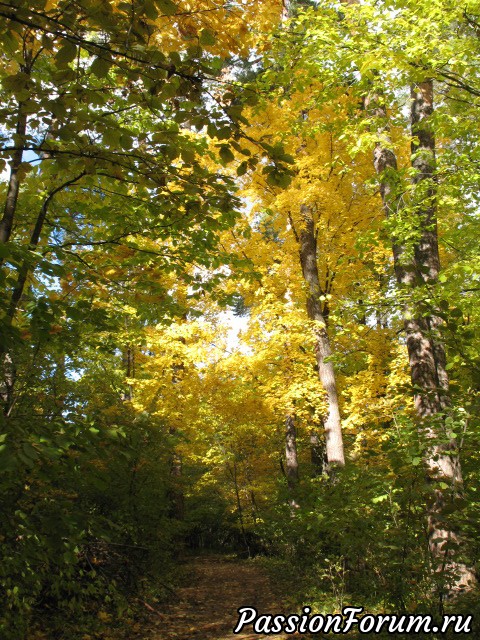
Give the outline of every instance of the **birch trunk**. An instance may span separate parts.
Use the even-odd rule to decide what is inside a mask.
[[[320,298],[322,291],[319,278],[317,260],[317,244],[312,211],[307,205],[303,204],[300,209],[302,224],[299,235],[300,253],[300,260],[304,279],[308,287],[307,300],[307,309],[308,317],[317,322],[316,335],[316,354],[319,378],[326,393],[328,410],[324,423],[326,443],[326,453],[329,466],[344,466],[345,462],[344,455],[340,413],[334,367],[330,359],[332,353],[325,318],[322,310]]]

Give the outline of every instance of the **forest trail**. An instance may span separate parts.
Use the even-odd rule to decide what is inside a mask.
[[[191,559],[185,567],[185,584],[177,590],[177,600],[172,602],[161,610],[153,611],[144,624],[127,636],[133,640],[222,640],[258,640],[269,637],[251,633],[251,626],[242,633],[234,635],[233,631],[238,619],[237,609],[242,606],[254,606],[261,613],[280,613],[283,609],[273,595],[268,578],[260,567],[249,561],[233,560],[220,556],[209,556]],[[285,639],[287,635],[276,635],[277,640]]]

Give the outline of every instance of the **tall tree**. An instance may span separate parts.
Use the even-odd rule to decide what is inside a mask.
[[[327,327],[327,317],[321,305],[321,298],[325,299],[326,292],[321,289],[318,271],[317,238],[312,211],[306,204],[301,204],[300,209],[300,229],[298,235],[300,259],[303,276],[308,288],[307,301],[307,309],[308,317],[316,323],[316,345],[315,349],[317,361],[319,379],[325,391],[327,399],[327,413],[324,423],[327,462],[331,467],[338,466],[344,466],[345,462],[337,386],[334,366],[331,359],[332,353]]]
[[[458,534],[445,527],[443,513],[449,501],[455,498],[463,486],[456,439],[446,436],[445,422],[450,402],[445,350],[439,331],[441,320],[429,300],[428,287],[437,284],[440,268],[436,212],[435,145],[431,119],[433,112],[433,80],[429,80],[411,86],[411,131],[412,135],[411,162],[414,173],[412,177],[414,214],[418,228],[417,240],[410,255],[394,236],[393,253],[396,278],[407,299],[404,324],[412,382],[415,393],[415,406],[419,421],[419,427],[426,440],[425,462],[432,483],[446,483],[452,490],[449,499],[438,485],[433,489],[434,499],[429,509],[428,522],[429,545],[435,568],[450,575],[447,579],[459,587],[467,587],[474,576],[469,569],[454,558],[459,542]],[[376,122],[382,123],[379,130],[380,139],[376,144],[374,155],[375,168],[380,177],[380,189],[385,212],[389,218],[393,215],[401,217],[403,205],[401,201],[397,162],[389,137],[388,113],[377,94],[371,101]],[[370,97],[366,103],[370,107]]]
[[[380,176],[380,192],[388,220],[386,226],[392,239],[394,268],[405,317],[404,326],[419,433],[424,440],[424,463],[433,484],[433,502],[428,511],[429,545],[435,567],[444,569],[444,579],[463,587],[472,576],[464,564],[451,559],[458,541],[453,526],[447,527],[443,515],[445,504],[454,501],[462,482],[456,440],[449,435],[449,387],[444,344],[441,335],[441,315],[437,285],[440,268],[437,227],[438,175],[436,167],[434,130],[439,120],[433,112],[434,79],[458,89],[462,84],[466,93],[475,92],[476,74],[456,43],[446,48],[441,44],[465,19],[456,14],[455,20],[447,13],[451,3],[438,2],[435,7],[404,5],[391,15],[387,5],[345,3],[341,9],[329,3],[301,12],[284,31],[284,37],[276,50],[279,61],[276,80],[304,91],[307,86],[316,93],[312,101],[328,109],[336,89],[352,99],[350,113],[341,125],[341,111],[337,108],[338,135],[348,142],[353,159],[374,143],[374,167]],[[436,20],[433,14],[441,5],[446,12],[444,20]],[[397,106],[406,99],[409,104],[409,119]],[[441,46],[446,64],[440,64],[436,47]],[[366,119],[362,105],[367,97],[370,119]],[[389,138],[389,119],[396,137],[394,144]],[[411,140],[411,162],[403,163]],[[461,41],[466,31],[464,25],[457,32]],[[472,75],[467,79],[462,73],[469,68]],[[396,149],[402,156],[398,164]],[[431,39],[425,42],[425,31]]]

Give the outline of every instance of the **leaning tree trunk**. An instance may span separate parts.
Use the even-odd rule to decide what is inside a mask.
[[[394,231],[392,241],[395,275],[404,297],[404,325],[411,377],[414,393],[414,402],[421,433],[427,444],[424,460],[430,482],[434,483],[433,498],[428,509],[428,530],[429,548],[436,571],[440,571],[454,588],[465,587],[473,577],[471,571],[452,557],[459,542],[458,535],[444,524],[445,505],[453,499],[461,488],[462,480],[456,439],[445,439],[445,414],[449,404],[449,387],[444,346],[439,333],[440,320],[433,307],[422,300],[422,289],[437,282],[440,267],[436,215],[435,142],[428,120],[433,111],[433,87],[431,79],[411,87],[412,162],[412,167],[416,170],[412,179],[414,216],[417,225],[418,239],[408,252],[401,239]],[[379,122],[378,139],[374,152],[374,167],[380,178],[380,192],[387,219],[402,214],[403,207],[400,196],[400,184],[397,171],[397,160],[390,141],[386,109],[380,96],[372,95],[367,102],[367,107]],[[440,483],[448,485],[449,489],[442,489]]]
[[[0,345],[0,367],[2,381],[0,381],[0,398],[3,404],[4,416],[9,417],[13,407],[14,397],[14,390],[16,379],[16,370],[12,355],[9,351],[7,341],[3,341]],[[19,268],[16,283],[12,291],[5,315],[1,320],[6,330],[10,329],[13,324],[25,287],[28,277],[32,270],[31,261],[25,259]],[[49,207],[56,194],[73,185],[84,176],[84,171],[53,189],[45,199],[38,215],[27,247],[29,251],[35,251],[39,244]],[[10,211],[13,215],[16,205],[16,199],[18,195],[18,179],[14,180],[17,190],[13,204],[8,202],[8,195],[12,188],[12,178],[11,176],[7,194],[7,203],[5,209]],[[5,234],[5,242],[9,239],[12,227],[7,225],[3,227]],[[13,223],[13,216],[9,222]],[[12,164],[12,175],[14,171]],[[2,222],[6,220],[5,215]],[[9,206],[13,206],[12,211]]]
[[[298,236],[300,247],[300,260],[304,279],[308,287],[307,302],[307,312],[310,319],[316,321],[316,354],[319,378],[326,392],[327,404],[327,414],[324,421],[327,460],[330,467],[341,466],[345,464],[338,397],[334,367],[330,359],[332,354],[329,337],[327,331],[326,320],[322,311],[321,302],[322,289],[320,285],[317,261],[317,242],[312,211],[307,205],[302,204],[300,209],[301,217],[301,228]]]

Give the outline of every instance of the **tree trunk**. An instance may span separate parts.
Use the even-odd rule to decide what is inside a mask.
[[[14,401],[14,389],[16,377],[16,369],[10,354],[3,348],[0,350],[0,354],[2,369],[2,379],[0,382],[0,397],[3,407],[3,413],[5,417],[9,417]]]
[[[227,468],[232,478],[234,485],[238,513],[241,531],[243,540],[247,554],[250,559],[251,553],[249,542],[246,533],[245,525],[239,487],[238,483],[237,464],[234,459],[233,466],[233,472],[228,463],[227,464]]]
[[[2,399],[4,407],[4,415],[8,417],[11,411],[14,395],[14,389],[16,377],[16,371],[11,353],[8,353],[8,345],[4,343],[0,345],[0,357],[3,381],[0,385],[0,398]],[[11,328],[31,269],[31,265],[29,261],[25,260],[21,265],[18,272],[17,282],[12,292],[5,316],[2,321],[6,327]],[[38,246],[48,210],[50,204],[55,195],[64,189],[76,183],[84,174],[84,171],[82,173],[52,190],[48,196],[44,201],[32,231],[28,248],[30,251],[34,251]],[[12,210],[12,216],[14,215],[18,193],[18,179],[17,182],[17,196],[15,196],[15,204]],[[8,204],[8,194],[7,196],[7,206]],[[4,227],[7,231],[9,227]],[[9,234],[6,241],[8,242]]]
[[[286,418],[285,450],[285,462],[286,476],[288,487],[291,492],[294,492],[299,482],[298,463],[295,420],[293,415],[289,414]]]
[[[172,485],[169,492],[169,497],[171,502],[170,511],[170,515],[177,520],[183,520],[185,516],[185,500],[182,488],[183,465],[181,455],[176,451],[174,451],[170,463],[170,475],[172,479]],[[170,428],[170,434],[175,435],[176,431],[174,428]]]
[[[22,104],[20,101],[18,111],[18,117],[16,129],[15,144],[16,148],[13,152],[10,164],[10,176],[8,184],[3,216],[0,222],[0,244],[6,243],[10,238],[12,232],[16,209],[20,185],[20,181],[19,172],[23,156],[23,146],[26,132],[27,120],[27,115],[22,113]]]
[[[135,354],[134,347],[129,344],[125,349],[123,355],[123,363],[127,380],[131,379],[135,377]],[[123,400],[130,403],[133,399],[133,385],[129,382],[125,382],[125,392],[123,396]]]
[[[28,247],[29,251],[34,251],[38,246],[50,203],[56,194],[78,182],[86,173],[83,172],[53,189],[43,203],[42,207],[36,221],[33,229]],[[14,318],[25,287],[26,282],[31,269],[31,266],[28,261],[24,261],[19,270],[16,287],[13,290],[9,305],[7,312],[7,323],[11,324]]]
[[[404,324],[416,413],[419,419],[419,429],[427,444],[424,460],[429,479],[435,486],[431,503],[428,510],[428,531],[429,547],[435,570],[443,573],[446,583],[456,589],[467,586],[473,578],[472,572],[452,557],[459,542],[458,534],[446,527],[443,516],[446,504],[457,496],[462,483],[457,444],[454,438],[445,443],[445,412],[449,404],[449,387],[444,346],[438,331],[440,320],[433,309],[422,303],[413,302],[420,297],[414,290],[437,283],[440,268],[436,217],[435,142],[427,119],[433,113],[433,84],[428,80],[411,87],[412,166],[416,171],[412,179],[415,217],[420,237],[409,256],[400,238],[393,236],[392,243],[395,275],[398,283],[407,297],[404,307]],[[389,218],[402,211],[396,156],[391,147],[386,109],[379,95],[372,95],[366,105],[379,120],[378,139],[374,152],[374,167],[380,178],[380,190],[385,214]],[[439,482],[447,483],[449,490],[439,488]]]
[[[23,109],[24,103],[20,100],[18,101],[17,120],[15,130],[15,134],[13,138],[15,149],[12,154],[10,165],[10,173],[3,215],[0,221],[0,245],[9,241],[13,228],[20,186],[20,170],[23,156],[27,126],[27,115]],[[20,66],[20,71],[25,74],[30,75],[32,68],[33,48],[32,37],[28,30],[24,31],[23,39],[24,43],[23,54],[23,62]],[[1,265],[4,258],[0,258]]]
[[[429,478],[435,485],[433,497],[428,516],[429,547],[436,570],[447,571],[446,581],[456,588],[465,587],[474,580],[473,574],[466,566],[455,561],[453,557],[460,542],[458,535],[447,528],[444,522],[444,511],[447,503],[461,491],[462,479],[457,440],[452,437],[445,442],[446,427],[444,422],[446,410],[450,404],[448,375],[446,369],[446,354],[439,330],[441,319],[434,308],[423,308],[423,318],[424,333],[409,334],[407,341],[413,383],[422,387],[415,397],[415,404],[426,439],[430,442],[425,457]],[[417,280],[426,285],[437,284],[440,267],[436,211],[435,140],[429,119],[433,112],[433,81],[428,79],[411,87],[412,168],[416,170],[411,181],[415,187],[414,200],[421,236],[415,247],[415,263]],[[437,486],[440,480],[450,486],[450,496]]]
[[[316,429],[312,429],[309,436],[310,446],[310,451],[312,470],[312,476],[315,477],[321,476],[328,470],[328,466],[325,449]]]
[[[317,243],[312,212],[307,205],[303,204],[300,209],[302,220],[302,227],[299,234],[300,252],[300,260],[304,279],[308,287],[307,302],[307,312],[310,319],[317,322],[316,335],[316,354],[319,378],[325,390],[327,398],[328,412],[324,424],[326,439],[326,453],[329,466],[341,466],[345,464],[338,397],[335,375],[333,364],[329,359],[332,354],[325,318],[322,310],[320,298],[322,294],[319,278],[317,262]]]

